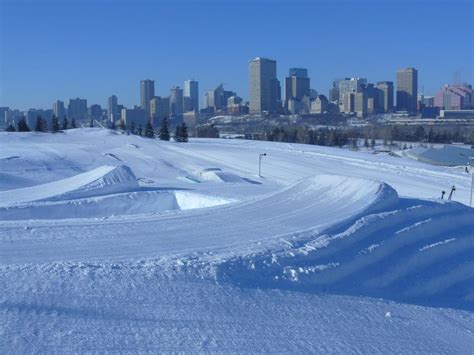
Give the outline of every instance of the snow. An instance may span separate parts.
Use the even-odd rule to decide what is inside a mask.
[[[474,210],[466,206],[469,200],[470,176],[455,168],[433,166],[409,159],[333,148],[293,144],[217,139],[193,139],[188,143],[163,142],[97,129],[78,129],[56,134],[0,133],[0,288],[0,352],[117,352],[420,353],[472,353],[474,349]],[[439,200],[440,191],[456,184],[453,202]],[[262,164],[262,177],[258,177],[258,154],[268,153]]]

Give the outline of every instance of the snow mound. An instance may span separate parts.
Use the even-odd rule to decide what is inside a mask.
[[[225,172],[218,168],[208,168],[203,170],[199,173],[199,177],[203,180],[206,181],[222,183],[245,183],[249,181],[237,175],[229,172]]]
[[[304,291],[370,296],[433,305],[474,308],[474,210],[461,204],[411,200],[401,201],[397,209],[365,214],[348,225],[342,224],[296,243],[292,243],[287,250],[276,252],[267,252],[236,258],[219,266],[219,280],[236,283],[242,286],[293,289]],[[374,212],[373,208],[366,212]]]
[[[33,201],[40,201],[47,200],[51,201],[83,198],[135,190],[139,187],[137,179],[132,171],[128,166],[122,165],[115,166],[105,165],[93,170],[64,179],[48,183],[25,188],[4,191],[0,192],[0,205],[6,206]]]

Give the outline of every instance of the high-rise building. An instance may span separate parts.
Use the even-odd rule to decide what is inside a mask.
[[[340,110],[347,113],[354,112],[354,102],[355,98],[354,94],[364,91],[367,86],[367,79],[363,78],[347,78],[339,81],[339,103],[342,109]]]
[[[135,107],[131,109],[123,108],[121,111],[121,119],[127,127],[129,129],[133,128],[134,125],[136,130],[140,128],[145,129],[148,119],[143,108],[137,106],[133,106]]]
[[[184,84],[184,97],[186,98],[190,98],[189,108],[188,111],[199,111],[199,91],[198,82],[194,80],[186,80]]]
[[[345,78],[341,79],[337,79],[333,81],[332,88],[330,88],[329,93],[329,101],[334,103],[338,103],[340,98],[339,89],[339,85],[340,81],[345,80],[350,80],[350,78]]]
[[[183,90],[179,87],[173,87],[170,91],[170,96],[169,100],[170,106],[170,118],[173,119],[182,119],[183,113]]]
[[[364,90],[363,91],[354,93],[354,105],[353,112],[355,112],[356,113],[358,117],[362,117],[362,118],[366,116],[368,109],[368,97],[367,92],[368,91]]]
[[[102,115],[102,108],[101,106],[97,104],[94,104],[90,106],[89,111],[89,116],[94,120],[100,120]]]
[[[155,97],[151,99],[150,104],[150,110],[153,121],[153,125],[155,126],[159,124],[164,118],[169,118],[170,116],[170,102],[169,97],[161,98],[163,97]]]
[[[142,80],[140,83],[140,90],[141,106],[145,111],[146,116],[149,120],[150,116],[150,101],[155,95],[154,91],[155,87],[154,85],[155,85],[153,80],[145,79],[147,80]]]
[[[380,112],[388,112],[392,111],[393,107],[393,102],[394,90],[392,81],[381,81],[376,83],[375,111]]]
[[[434,106],[446,110],[451,110],[474,109],[474,91],[471,85],[465,84],[456,84],[454,85],[445,85],[436,95],[434,99]]]
[[[68,111],[68,117],[70,120],[75,119],[76,123],[80,123],[82,121],[83,123],[87,121],[88,112],[87,101],[88,100],[84,99],[77,98],[75,99],[71,99],[69,100]]]
[[[308,78],[307,69],[299,68],[290,68],[289,71],[289,76],[285,80],[285,101],[288,105],[288,101],[292,99],[301,101],[305,96],[310,97],[310,79]]]
[[[120,118],[121,111],[119,110],[118,105],[118,101],[117,96],[113,95],[108,98],[107,118],[109,120],[113,122],[118,119]]]
[[[414,68],[404,68],[397,71],[397,86],[396,93],[397,101],[396,103],[398,111],[406,111],[410,113],[414,113],[417,112],[418,81],[418,71]]]
[[[63,101],[58,100],[53,103],[53,114],[60,120],[61,120],[66,116],[66,112],[65,108],[64,103]]]
[[[28,126],[32,129],[35,127],[38,116],[39,117],[44,120],[45,125],[46,125],[45,129],[48,130],[52,130],[52,122],[53,110],[51,109],[46,110],[40,109],[29,109],[26,113],[26,119]]]
[[[250,114],[261,114],[264,112],[274,113],[278,109],[277,105],[278,99],[281,95],[279,88],[279,82],[276,75],[276,61],[271,59],[258,57],[249,62],[249,87],[250,109]]]

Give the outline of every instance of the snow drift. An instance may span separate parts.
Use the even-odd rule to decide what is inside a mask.
[[[0,206],[4,206],[33,201],[52,201],[83,198],[135,190],[139,187],[137,180],[133,172],[128,166],[122,165],[114,166],[106,165],[95,169],[72,177],[49,183],[20,189],[3,191],[0,192]]]

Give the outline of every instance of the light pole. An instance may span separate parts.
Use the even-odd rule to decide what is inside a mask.
[[[264,156],[266,156],[266,153],[262,153],[260,154],[259,155],[259,177],[263,177],[261,175],[261,161]]]

